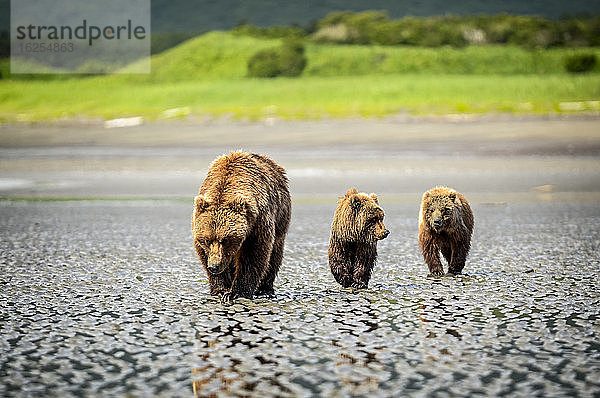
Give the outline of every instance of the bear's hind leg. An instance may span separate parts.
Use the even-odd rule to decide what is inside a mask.
[[[268,242],[263,244],[258,244],[258,239],[250,236],[242,246],[242,252],[238,254],[235,260],[236,265],[236,269],[230,290],[226,291],[221,298],[223,302],[231,302],[237,298],[243,297],[244,298],[252,299],[260,283],[265,271],[269,266],[269,260],[272,249],[272,242]]]
[[[255,294],[258,295],[274,296],[275,293],[273,285],[283,260],[284,244],[285,236],[276,238],[269,261],[269,265]]]
[[[465,266],[467,256],[470,246],[469,242],[461,242],[454,246],[452,252],[452,260],[450,264],[449,262],[448,274],[456,275],[460,274]]]
[[[448,266],[450,266],[452,262],[452,249],[450,245],[445,245],[447,246],[441,246],[440,250],[443,256],[447,262]]]
[[[332,240],[329,249],[329,263],[332,274],[337,282],[345,288],[347,288],[351,286],[353,282],[353,273],[354,265],[353,267],[355,245],[350,243],[341,243],[336,240]]]
[[[356,249],[354,270],[352,287],[356,289],[367,289],[373,268],[377,257],[376,246],[373,244],[359,244]]]
[[[463,269],[465,265],[465,260],[461,261],[463,262],[454,262],[448,269],[447,275],[457,275],[461,274]]]

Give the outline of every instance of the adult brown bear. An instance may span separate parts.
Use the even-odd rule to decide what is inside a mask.
[[[274,295],[273,283],[282,262],[285,238],[287,233],[291,214],[291,202],[285,170],[266,156],[252,153],[233,152],[216,159],[210,166],[206,177],[194,201],[194,208],[192,220],[192,230],[195,250],[208,275],[211,295],[221,295],[222,302],[230,302],[239,297],[251,298],[255,295]]]
[[[446,187],[436,187],[424,193],[422,199],[419,217],[419,245],[430,272],[429,276],[442,276],[444,272],[439,253],[440,251],[448,263],[448,274],[453,275],[460,274],[464,268],[467,255],[470,249],[470,244],[474,223],[473,213],[465,197],[454,189]]]

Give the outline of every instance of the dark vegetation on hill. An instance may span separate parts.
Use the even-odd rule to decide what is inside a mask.
[[[269,48],[260,50],[249,59],[247,66],[248,71],[246,76],[251,77],[268,78],[280,76],[287,77],[296,77],[300,75],[306,66],[307,62],[304,46],[299,42],[287,39],[279,48]]]
[[[152,26],[154,31],[188,31],[228,30],[242,22],[265,27],[278,25],[285,26],[292,25],[307,26],[335,11],[348,11],[357,12],[369,10],[386,10],[393,19],[411,16],[457,15],[462,16],[483,14],[492,15],[504,13],[516,15],[535,15],[557,20],[565,15],[600,14],[600,2],[591,0],[550,0],[538,1],[506,0],[500,1],[458,0],[453,1],[441,0],[321,0],[249,0],[152,0]]]
[[[503,14],[493,16],[481,15],[477,16],[409,17],[398,19],[390,19],[385,11],[366,11],[361,13],[343,12],[335,12],[318,21],[310,30],[297,27],[271,27],[265,28],[249,25],[239,26],[233,29],[234,33],[258,37],[281,38],[295,38],[306,37],[318,42],[342,44],[383,45],[404,45],[430,47],[448,46],[461,47],[468,45],[507,44],[531,48],[600,46],[600,16],[582,18],[569,18],[556,21],[534,16],[519,16]]]
[[[235,34],[263,38],[306,39],[321,43],[374,45],[403,45],[429,47],[438,47],[442,46],[463,47],[469,45],[504,44],[521,46],[527,48],[572,47],[600,46],[600,15],[584,17],[572,17],[554,20],[533,16],[522,16],[503,14],[491,16],[487,15],[469,16],[406,17],[392,20],[385,11],[365,11],[360,13],[348,12],[332,12],[324,18],[305,27],[295,26],[278,26],[262,27],[248,24],[238,25],[231,30]],[[163,32],[154,30],[152,34],[151,53],[158,54],[203,32]],[[10,57],[9,37],[8,32],[0,32],[0,58]]]
[[[461,15],[463,16],[483,14],[492,15],[504,13],[516,15],[535,15],[557,20],[565,15],[600,14],[600,2],[593,0],[554,0],[532,1],[514,0],[492,1],[470,0],[422,0],[418,1],[410,0],[276,0],[151,0],[152,31],[157,32],[205,32],[211,30],[228,30],[242,22],[264,27],[278,25],[286,26],[295,24],[301,26],[305,26],[324,17],[333,11],[348,11],[385,10],[395,19],[407,16]],[[8,31],[10,19],[10,0],[0,0],[0,31]]]
[[[508,14],[517,15],[539,16],[556,21],[563,19],[566,15],[579,16],[585,20],[588,16],[600,14],[600,2],[587,0],[573,0],[566,2],[562,0],[529,1],[515,0],[492,1],[470,0],[458,0],[450,2],[443,0],[424,0],[420,1],[406,0],[308,0],[304,1],[290,0],[218,0],[151,0],[151,13],[153,37],[152,53],[159,53],[194,35],[212,30],[228,30],[236,26],[247,24],[263,27],[280,26],[296,26],[312,34],[318,23],[322,24],[326,16],[339,11],[360,12],[370,10],[386,11],[392,20],[409,16],[424,17],[447,15],[463,16]],[[9,56],[10,0],[0,0],[0,59]],[[392,32],[400,22],[389,22],[377,35],[367,34],[368,40],[379,42],[384,41],[394,43],[415,41],[414,37],[399,37]],[[431,43],[449,41],[459,43],[463,40],[457,34],[448,39],[440,39],[436,37],[444,33],[446,28],[438,28],[427,40]],[[344,40],[352,42],[365,40],[362,28],[357,35],[352,28]],[[541,42],[555,41],[551,28],[548,37],[541,38]]]

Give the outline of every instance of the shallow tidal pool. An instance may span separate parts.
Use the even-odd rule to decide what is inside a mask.
[[[547,202],[488,205],[474,203],[475,225],[472,250],[463,276],[438,279],[429,279],[417,246],[417,204],[387,203],[380,197],[391,235],[378,244],[379,259],[367,291],[343,290],[335,282],[327,266],[328,238],[335,204],[295,203],[282,269],[275,284],[277,297],[238,301],[227,307],[208,295],[207,279],[193,251],[189,226],[191,203],[159,201],[0,202],[1,235],[0,248],[0,396],[437,396],[441,397],[464,396],[600,396],[600,206],[596,203],[580,204]]]

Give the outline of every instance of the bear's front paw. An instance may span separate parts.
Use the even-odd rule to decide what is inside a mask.
[[[356,281],[352,283],[351,286],[354,289],[367,289],[368,287],[368,285],[367,284],[363,282],[358,282]]]
[[[222,294],[221,298],[221,302],[224,304],[232,304],[235,299],[239,297],[239,295],[233,292],[229,291]]]
[[[427,277],[433,277],[435,278],[442,277],[444,274],[443,270],[433,270],[435,271],[431,271],[430,274],[427,275]]]

